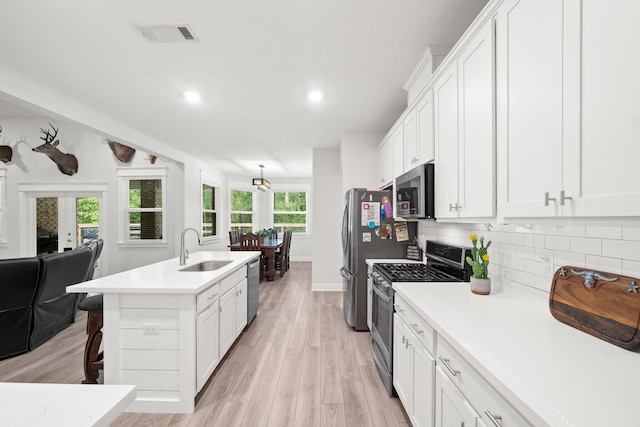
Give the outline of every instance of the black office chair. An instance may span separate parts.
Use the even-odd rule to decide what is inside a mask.
[[[38,257],[9,259],[0,260],[0,359],[6,358],[27,352],[29,348],[29,340],[32,323],[33,302],[39,277],[40,261]]]

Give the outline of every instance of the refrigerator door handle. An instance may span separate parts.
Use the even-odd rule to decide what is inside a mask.
[[[343,266],[340,270],[340,273],[342,277],[348,280],[350,280],[352,276]]]

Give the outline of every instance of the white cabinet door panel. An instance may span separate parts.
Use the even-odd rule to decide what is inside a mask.
[[[236,286],[236,336],[239,336],[242,332],[247,324],[247,310],[248,306],[247,293],[247,280],[245,279]]]
[[[430,89],[418,102],[416,109],[418,128],[418,152],[419,160],[416,164],[423,164],[434,160],[434,135],[433,102],[433,93]]]
[[[459,100],[459,119],[460,123],[459,146],[459,200],[461,217],[491,217],[495,215],[495,171],[494,114],[494,60],[493,23],[489,20],[474,37],[458,58]]]
[[[219,318],[220,324],[220,354],[223,355],[227,352],[235,340],[236,336],[236,299],[235,290],[232,289],[220,298],[220,314]]]
[[[502,216],[550,216],[560,215],[559,204],[551,202],[547,208],[544,203],[545,192],[550,192],[550,197],[557,198],[562,187],[563,98],[563,2],[556,0],[507,0],[502,5],[496,21],[498,101],[498,138],[501,155],[501,176]]]
[[[435,218],[448,218],[457,217],[458,189],[458,106],[457,69],[455,64],[451,64],[434,84],[435,132],[436,153],[435,168]]]
[[[465,398],[441,369],[436,366],[436,404],[435,417],[436,421],[435,425],[438,427],[468,427],[476,425],[476,421],[479,417],[478,415]]]
[[[638,182],[638,160],[640,156],[640,108],[637,103],[640,96],[640,57],[637,53],[637,46],[640,39],[640,27],[637,22],[640,15],[640,2],[633,0],[617,0],[613,2],[604,2],[596,0],[582,0],[581,94],[582,106],[581,131],[581,146],[572,151],[564,160],[567,179],[566,192],[576,202],[575,215],[584,216],[602,216],[613,215],[640,216],[640,186]]]
[[[217,301],[208,308],[197,317],[196,327],[197,339],[196,366],[196,372],[197,392],[201,389],[218,364],[219,360],[219,322],[218,303]]]

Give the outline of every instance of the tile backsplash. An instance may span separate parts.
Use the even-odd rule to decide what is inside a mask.
[[[543,223],[539,224],[457,223],[446,223],[435,221],[420,221],[418,231],[420,246],[424,248],[425,240],[433,240],[467,246],[471,246],[469,235],[475,233],[493,242],[489,252],[491,259],[489,274],[496,286],[497,290],[514,285],[523,285],[545,292],[550,292],[552,277],[557,268],[564,265],[586,268],[635,277],[640,277],[640,225],[602,225],[595,222],[593,226],[587,222],[583,225]]]

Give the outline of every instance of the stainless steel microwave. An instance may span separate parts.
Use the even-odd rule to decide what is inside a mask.
[[[396,178],[394,189],[396,200],[396,216],[404,218],[425,218],[434,219],[434,163],[426,163],[415,168]]]

